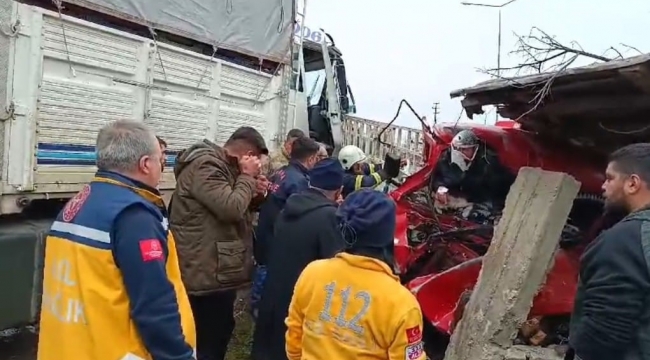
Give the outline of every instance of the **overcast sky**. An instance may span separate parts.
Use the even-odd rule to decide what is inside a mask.
[[[422,115],[432,116],[432,103],[440,102],[440,121],[455,121],[461,109],[460,99],[450,99],[449,91],[473,85],[490,78],[476,69],[495,67],[497,54],[498,9],[461,5],[461,0],[308,0],[306,25],[310,28],[322,28],[333,36],[337,46],[343,53],[349,81],[357,104],[357,115],[380,121],[388,121],[393,117],[400,99],[406,98]],[[650,51],[650,0],[518,0],[502,9],[502,67],[516,65],[519,59],[508,54],[515,47],[516,38],[512,33],[527,34],[534,25],[566,44],[576,40],[586,51],[601,54],[611,46],[617,47],[625,56],[638,55],[636,51],[623,47],[621,43],[632,45],[644,52]],[[419,127],[417,122],[409,113],[397,121],[402,125]],[[502,0],[484,0],[483,3],[500,4]],[[495,121],[493,113],[488,115],[488,123]],[[587,59],[582,61],[590,64],[594,60]],[[473,120],[483,122],[485,117]],[[608,51],[607,56],[617,56]]]

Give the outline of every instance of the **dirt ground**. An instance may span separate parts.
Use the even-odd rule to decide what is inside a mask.
[[[37,335],[32,331],[26,329],[19,333],[10,335],[8,334],[0,338],[0,360],[36,360],[36,351]],[[241,312],[236,313],[237,325],[230,343],[226,360],[249,360],[253,325],[250,317],[247,313]]]

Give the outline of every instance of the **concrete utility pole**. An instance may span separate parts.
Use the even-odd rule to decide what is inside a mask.
[[[476,6],[494,8],[498,8],[498,29],[497,52],[497,76],[499,76],[501,71],[500,72],[501,66],[501,54],[502,32],[502,8],[518,0],[510,0],[506,2],[499,5],[484,4],[480,3],[461,2],[462,5],[469,6]],[[498,111],[495,111],[495,122],[498,121]]]
[[[439,114],[439,102],[434,102],[433,107],[432,105],[433,113],[433,123],[436,124],[437,124],[437,117]]]
[[[527,318],[534,298],[552,266],[561,233],[581,184],[568,174],[546,171],[536,168],[523,167],[520,171],[507,197],[503,216],[495,228],[491,245],[483,258],[482,269],[461,320],[454,331],[445,355],[445,360],[521,360],[525,359],[562,360],[553,349],[527,346],[513,346],[513,340],[520,326]]]

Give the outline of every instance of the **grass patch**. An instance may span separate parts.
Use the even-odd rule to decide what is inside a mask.
[[[249,314],[245,313],[237,317],[237,321],[235,329],[228,348],[228,352],[226,356],[226,360],[250,360],[250,352],[252,344],[253,326],[252,318]]]
[[[228,352],[226,355],[226,360],[249,360],[251,351],[254,323],[248,309],[249,290],[247,289],[239,292],[234,311],[235,313],[236,325],[230,342],[228,348]]]

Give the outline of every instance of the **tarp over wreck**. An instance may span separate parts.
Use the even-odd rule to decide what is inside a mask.
[[[155,29],[168,32],[222,48],[263,59],[279,62],[287,62],[294,29],[294,10],[295,0],[121,0],[63,0],[65,2],[145,25]]]

